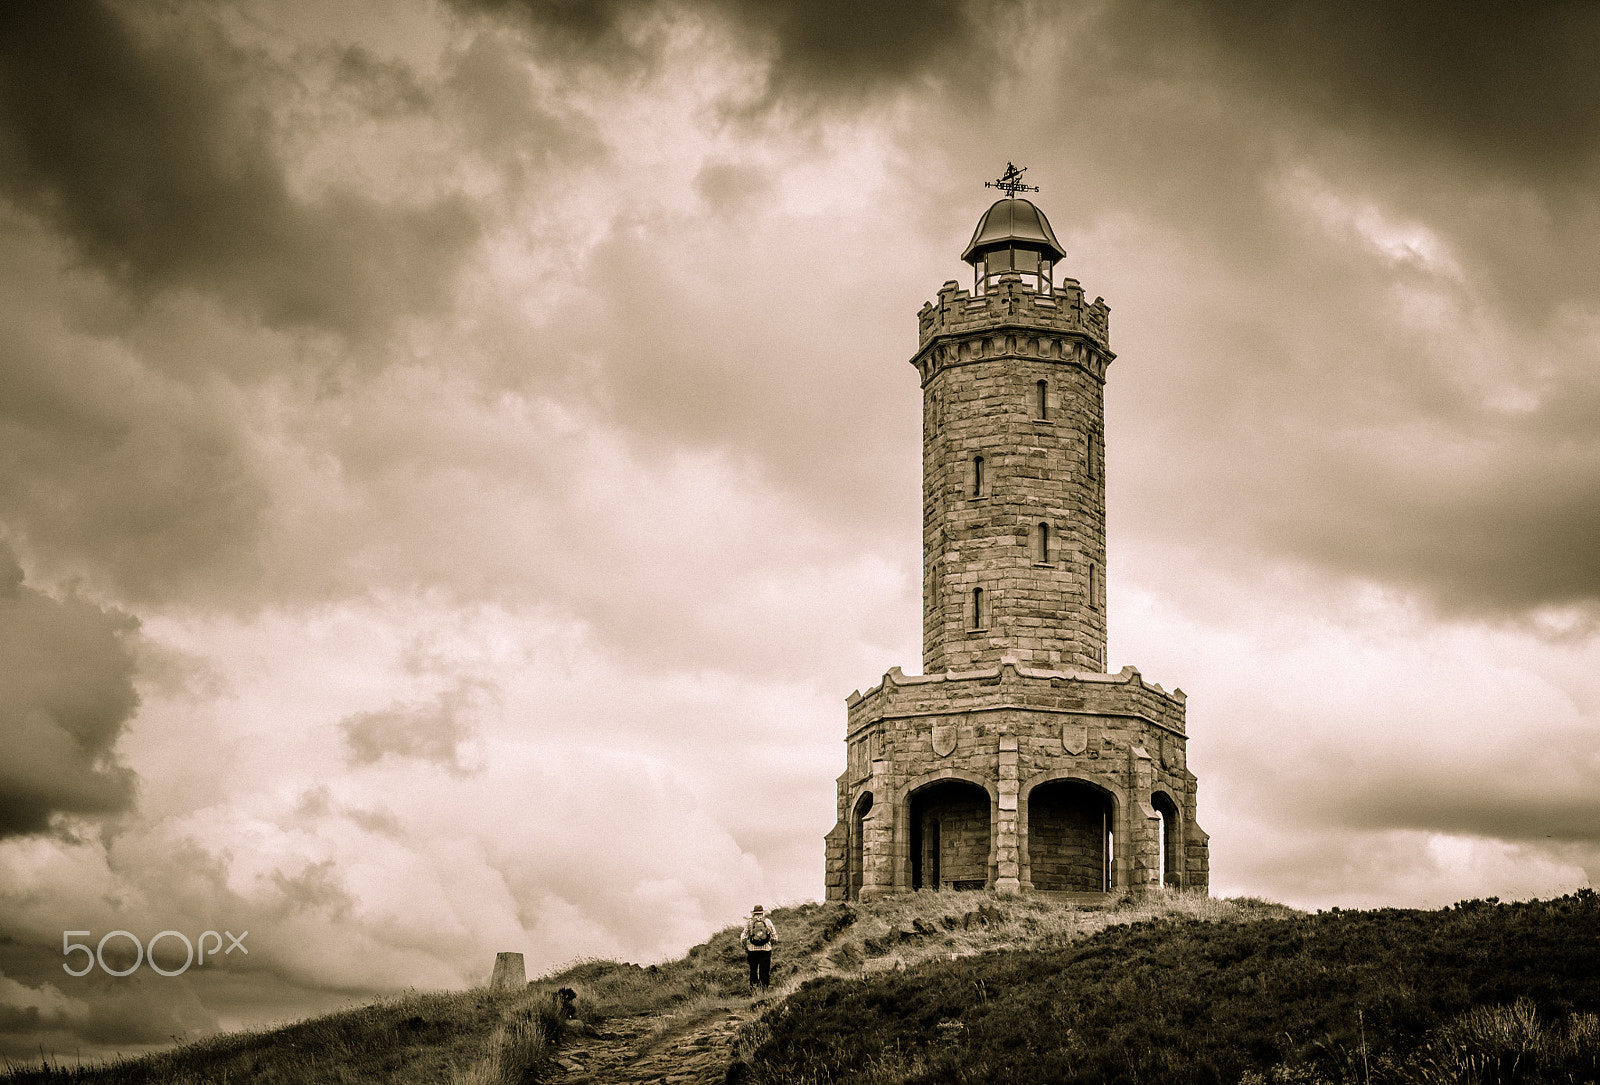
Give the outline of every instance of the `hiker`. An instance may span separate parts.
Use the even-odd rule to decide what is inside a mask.
[[[749,980],[752,991],[759,985],[763,991],[770,989],[770,972],[773,946],[776,942],[776,930],[771,920],[767,916],[762,905],[756,904],[742,930],[741,940],[746,952],[749,971]]]

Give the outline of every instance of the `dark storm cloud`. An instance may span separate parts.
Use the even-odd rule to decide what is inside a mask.
[[[1286,778],[1258,793],[1266,813],[1281,824],[1336,825],[1362,830],[1440,833],[1526,844],[1570,844],[1600,846],[1600,793],[1596,769],[1588,766],[1587,736],[1548,735],[1526,745],[1531,749],[1527,770],[1508,773],[1492,753],[1503,739],[1474,722],[1463,721],[1463,728],[1451,751],[1417,757],[1418,751],[1388,757],[1339,776],[1338,786],[1330,787],[1312,771],[1287,773]],[[1480,747],[1486,752],[1475,760],[1472,752]]]
[[[1184,508],[1230,545],[1247,539],[1278,556],[1395,589],[1451,615],[1518,620],[1544,607],[1600,608],[1600,435],[1594,323],[1600,311],[1600,71],[1600,9],[1588,4],[1176,3],[1157,1],[1101,8],[1091,45],[1067,61],[1063,101],[1090,102],[1099,119],[1070,116],[1072,145],[1095,146],[1099,167],[1125,183],[1120,191],[1088,192],[1086,204],[1163,219],[1182,242],[1158,259],[1215,283],[1214,299],[1181,283],[1190,303],[1160,360],[1171,388],[1145,387],[1175,438],[1150,485],[1171,495],[1163,517]],[[1168,317],[1130,282],[1105,287],[1127,334],[1147,334]]]
[[[440,694],[433,701],[421,704],[397,704],[383,711],[358,713],[343,720],[339,725],[349,749],[351,763],[355,765],[374,764],[387,755],[429,761],[456,772],[464,771],[460,761],[460,746],[475,734],[472,718],[486,692],[482,685],[465,680],[455,687]]]
[[[476,33],[448,59],[442,99],[453,134],[486,161],[495,164],[508,188],[516,190],[528,182],[553,181],[558,187],[568,180],[564,167],[604,160],[606,149],[587,121],[556,111],[530,81],[530,66],[525,47],[515,35],[490,32]]]
[[[1359,574],[1399,579],[1424,590],[1447,612],[1517,614],[1546,607],[1593,606],[1600,598],[1600,448],[1592,447],[1582,458],[1563,457],[1560,447],[1513,450],[1467,477],[1455,472],[1400,477],[1393,469],[1347,479],[1338,523],[1322,522],[1314,534],[1305,533],[1305,521],[1290,529],[1285,540],[1323,563]]]
[[[1117,140],[1182,153],[1144,161],[1144,169],[1182,188],[1202,151],[1185,136],[1233,124],[1243,156],[1226,161],[1240,198],[1249,199],[1256,169],[1280,170],[1288,159],[1306,162],[1339,188],[1419,220],[1447,238],[1480,289],[1511,316],[1538,325],[1572,299],[1591,301],[1600,270],[1600,208],[1593,197],[1600,180],[1600,10],[1590,3],[1462,4],[1433,0],[1404,4],[1367,0],[1337,4],[1259,0],[1206,0],[1198,4],[1148,0],[1108,6],[1094,25],[1101,54],[1084,60],[1107,65],[1101,77],[1131,102],[1159,94],[1178,130],[1153,141],[1162,119],[1150,116]],[[1233,232],[1254,230],[1250,220],[1226,215],[1229,193],[1212,191],[1194,211],[1198,227],[1222,217]]]
[[[195,1039],[218,1030],[217,993],[227,994],[222,977],[189,970],[180,978],[159,978],[142,967],[131,976],[112,978],[95,971],[81,978],[63,976],[59,946],[42,946],[24,938],[0,942],[0,1058],[22,1061],[39,1058],[41,1052],[81,1052],[86,1059],[126,1052],[131,1047],[168,1045],[174,1037]],[[113,967],[126,968],[133,964],[131,946],[119,937],[106,945],[106,959]],[[170,970],[183,964],[181,949],[175,959],[164,963]]]
[[[1152,70],[1179,57],[1199,65],[1214,85],[1233,88],[1269,107],[1255,118],[1275,126],[1340,184],[1363,188],[1447,235],[1480,283],[1509,314],[1536,326],[1574,300],[1591,300],[1600,269],[1600,212],[1594,197],[1600,174],[1600,9],[1591,3],[1457,4],[1434,0],[1403,5],[1371,0],[1336,5],[1214,0],[1203,4],[1122,9],[1120,17],[1142,12],[1135,30]]]
[[[134,658],[122,638],[137,626],[133,618],[71,596],[59,601],[23,585],[23,573],[9,547],[0,542],[0,738],[0,837],[48,831],[57,814],[102,815],[123,810],[133,802],[134,775],[116,762],[114,745],[138,704],[133,684]]]
[[[1593,412],[1581,423],[1572,417],[1579,404],[1596,404],[1596,390],[1581,370],[1600,361],[1593,348],[1576,348],[1561,362],[1569,374],[1532,392],[1528,409],[1509,409],[1481,401],[1494,392],[1427,390],[1430,380],[1445,385],[1451,366],[1471,373],[1472,331],[1446,329],[1439,350],[1392,351],[1397,338],[1377,311],[1343,318],[1351,346],[1327,350],[1269,336],[1209,359],[1192,392],[1169,400],[1173,438],[1159,478],[1144,480],[1230,545],[1251,544],[1333,574],[1390,586],[1448,616],[1518,621],[1555,607],[1600,614],[1600,431]],[[1316,299],[1283,292],[1274,303],[1289,311],[1318,307]],[[1187,464],[1175,450],[1181,447],[1206,453]]]
[[[74,1037],[90,1045],[113,1048],[135,1045],[163,1045],[177,1037],[204,1035],[218,1030],[216,1015],[200,1003],[193,990],[141,971],[114,986],[100,985],[84,1000],[89,1006],[88,1020],[73,1030]],[[126,968],[133,964],[131,952],[119,968]],[[167,967],[178,967],[181,958]]]
[[[141,34],[114,6],[92,0],[20,0],[0,6],[0,185],[13,200],[46,218],[70,237],[82,255],[140,294],[178,286],[213,293],[276,324],[312,325],[347,331],[368,330],[399,311],[436,303],[447,289],[455,259],[476,234],[476,221],[461,198],[447,197],[416,208],[387,205],[357,191],[335,188],[311,201],[295,197],[288,186],[264,95],[269,82],[262,59],[239,51],[198,20]],[[396,75],[355,58],[339,69],[344,83],[376,80],[393,92]]]
[[[717,19],[769,59],[769,90],[793,100],[827,98],[896,87],[928,77],[964,80],[981,71],[994,54],[995,31],[1010,24],[1009,5],[943,0],[905,0],[863,5],[844,0],[708,0],[687,3],[655,2],[643,4],[626,0],[456,0],[461,6],[525,16],[539,31],[593,59],[612,64],[634,65],[649,62],[650,49],[631,34],[651,17],[706,13]]]
[[[1349,810],[1347,824],[1385,828],[1412,828],[1536,844],[1544,840],[1600,845],[1600,805],[1592,788],[1564,793],[1540,795],[1486,783],[1471,790],[1436,784],[1432,789],[1408,787],[1399,794],[1392,791],[1370,793],[1370,803]]]
[[[110,311],[104,291],[81,291],[42,271],[60,260],[52,245],[34,230],[0,228],[0,296],[7,311],[0,323],[0,521],[37,571],[53,579],[84,577],[98,589],[134,602],[214,589],[253,573],[260,518],[269,498],[247,459],[232,397],[212,386],[196,390],[152,374],[119,343],[91,333],[65,334],[62,315]]]
[[[1407,148],[1409,154],[1445,153],[1537,185],[1593,178],[1600,165],[1600,64],[1600,8],[1584,0],[1509,5],[1432,0],[1400,4],[1376,0],[1331,5],[1307,0],[1209,0],[1175,7],[1174,33],[1192,27],[1273,92],[1336,127],[1383,137]]]
[[[774,88],[791,93],[843,93],[903,83],[929,76],[968,76],[992,54],[992,33],[999,5],[965,3],[960,0],[901,0],[863,5],[846,0],[724,0],[716,6],[772,48]]]

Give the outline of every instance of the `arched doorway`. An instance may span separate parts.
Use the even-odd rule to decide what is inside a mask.
[[[858,901],[863,883],[865,832],[864,822],[872,809],[874,801],[872,792],[866,792],[859,797],[851,814],[847,844],[846,885],[846,900]]]
[[[965,780],[947,779],[930,783],[912,794],[909,805],[911,889],[984,889],[989,882],[990,824],[991,818],[989,793],[982,786]]]
[[[1028,851],[1032,889],[1043,891],[1106,892],[1113,887],[1113,832],[1115,813],[1112,796],[1100,787],[1081,780],[1053,780],[1035,786],[1028,797]]]
[[[1151,805],[1159,816],[1158,837],[1159,873],[1159,884],[1164,887],[1178,888],[1182,885],[1181,843],[1183,836],[1180,813],[1175,802],[1167,793],[1158,791],[1152,794]]]

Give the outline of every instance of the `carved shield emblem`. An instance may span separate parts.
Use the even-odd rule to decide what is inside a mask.
[[[932,728],[932,747],[935,753],[941,757],[947,756],[956,748],[957,734],[957,727],[953,724],[935,724]]]
[[[1063,724],[1062,735],[1063,745],[1067,753],[1075,755],[1082,754],[1088,748],[1089,728],[1085,723],[1073,721]]]

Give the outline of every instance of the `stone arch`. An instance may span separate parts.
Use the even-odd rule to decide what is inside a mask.
[[[1158,884],[1164,888],[1180,888],[1184,885],[1183,868],[1185,829],[1181,807],[1166,790],[1156,790],[1151,793],[1150,805],[1160,818],[1157,845],[1159,879]]]
[[[1121,789],[1107,776],[1068,768],[1044,771],[1026,781],[1021,789],[1018,812],[1021,873],[1024,887],[1038,891],[1104,892],[1127,885],[1126,798]]]
[[[899,791],[900,830],[896,835],[896,854],[904,858],[895,883],[902,889],[963,889],[984,888],[994,885],[997,805],[997,792],[992,782],[980,774],[961,769],[950,768],[932,771],[912,779]]]
[[[908,780],[898,789],[897,802],[903,804],[915,792],[923,789],[931,784],[946,780],[961,780],[977,785],[985,790],[994,804],[999,794],[992,780],[984,774],[956,767],[942,767],[924,773]]]

